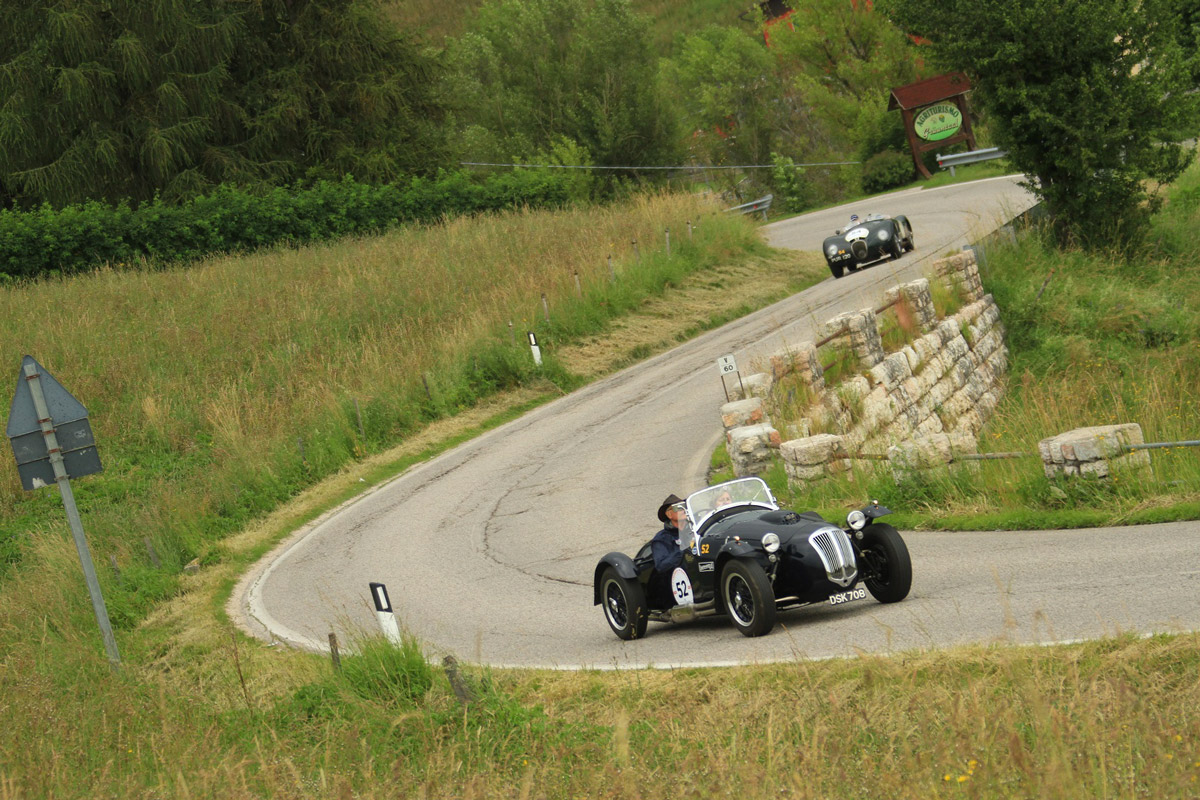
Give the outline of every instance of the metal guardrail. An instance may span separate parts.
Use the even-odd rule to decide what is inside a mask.
[[[738,211],[743,214],[749,214],[761,211],[764,221],[767,221],[767,213],[773,201],[773,194],[769,194],[761,198],[739,205],[726,209],[726,212]]]
[[[952,177],[955,173],[954,168],[960,166],[1006,157],[1008,153],[993,147],[975,150],[962,153],[945,155],[937,154],[939,169],[950,169]]]
[[[1001,460],[1022,458],[1041,457],[1038,452],[1019,452],[973,453],[955,454],[955,460],[973,461],[992,460]],[[1165,442],[1124,445],[1120,448],[1123,455],[1134,451],[1191,447],[1200,447],[1200,440],[1185,440],[1187,441]],[[836,454],[836,458],[885,461],[889,459],[888,455],[876,453],[850,453],[842,448]]]

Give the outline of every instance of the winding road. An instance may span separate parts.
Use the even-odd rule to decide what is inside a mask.
[[[811,338],[817,324],[838,312],[878,305],[885,288],[921,275],[923,264],[982,236],[1032,204],[1014,178],[998,178],[929,190],[913,189],[764,226],[763,232],[775,247],[813,250],[853,212],[905,213],[915,229],[917,250],[900,259],[820,284],[559,399],[414,468],[296,532],[244,576],[228,605],[234,618],[253,635],[307,649],[324,650],[331,630],[342,639],[378,630],[367,582],[384,582],[400,621],[434,652],[480,664],[561,669],[734,664],[942,647],[971,642],[1056,642],[1127,632],[1178,631],[1200,629],[1200,523],[1052,532],[904,533],[914,562],[914,586],[907,601],[883,607],[870,599],[842,606],[807,607],[781,613],[775,632],[748,640],[722,618],[669,627],[652,622],[646,639],[622,643],[612,634],[592,599],[592,574],[599,556],[614,549],[632,553],[658,529],[654,512],[664,495],[698,489],[721,431],[718,410],[724,396],[714,360],[733,353],[743,366],[790,343]]]

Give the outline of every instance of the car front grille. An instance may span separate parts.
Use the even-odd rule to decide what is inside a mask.
[[[866,257],[868,249],[867,242],[860,240],[851,243],[851,251],[857,259],[862,259]]]
[[[843,530],[831,526],[818,530],[809,536],[809,542],[819,556],[830,580],[840,586],[846,587],[853,583],[857,576],[857,568],[856,561],[849,538]]]

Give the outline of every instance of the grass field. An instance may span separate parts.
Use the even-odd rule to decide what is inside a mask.
[[[463,707],[439,666],[425,662],[415,641],[399,649],[358,641],[337,673],[325,658],[268,646],[238,634],[221,610],[236,578],[272,541],[371,482],[578,384],[825,277],[821,258],[773,256],[757,246],[743,221],[708,216],[685,200],[658,197],[627,208],[465,220],[370,240],[216,261],[190,271],[113,273],[3,289],[0,340],[14,372],[26,348],[90,405],[108,471],[76,486],[98,562],[116,555],[123,573],[101,575],[115,607],[124,668],[113,674],[105,660],[53,490],[25,496],[5,472],[0,522],[17,544],[0,592],[0,800],[39,797],[648,797],[668,790],[706,797],[1194,797],[1200,792],[1200,636],[1185,634],[1042,648],[1008,644],[818,662],[805,660],[803,630],[779,630],[794,643],[794,662],[731,669],[559,673],[462,668],[475,700]],[[1157,224],[1158,256],[1135,265],[1071,254],[1036,303],[1034,297],[1054,256],[1031,240],[990,262],[984,278],[1001,303],[1014,355],[1005,447],[1053,411],[1055,425],[1114,402],[1158,433],[1190,430],[1192,409],[1171,394],[1186,387],[1195,347],[1190,315],[1150,312],[1192,302],[1188,230],[1196,223],[1195,191],[1185,180]],[[546,378],[513,366],[511,382],[473,380],[491,347],[505,349],[510,314],[518,326],[540,326],[553,362]],[[41,316],[59,308],[83,309],[89,329],[35,340]],[[958,513],[970,486],[928,493],[923,519]],[[1145,304],[1113,335],[1091,336],[1120,304]],[[670,219],[677,263],[649,245]],[[432,331],[417,345],[421,325],[401,319],[410,301]],[[617,255],[622,293],[608,284],[609,249]],[[141,541],[150,535],[165,566],[149,565]],[[678,233],[688,219],[702,221],[689,247]],[[540,292],[548,290],[552,323],[541,318]],[[354,398],[365,412],[366,437],[358,435]],[[194,554],[203,564],[197,575],[178,570]],[[1101,505],[1122,503],[1120,492],[1095,495]],[[451,297],[428,310],[435,286]],[[1017,485],[997,496],[1026,503]],[[573,269],[580,271],[584,299],[575,298]],[[307,466],[295,448],[297,434],[307,443]],[[627,245],[638,230],[640,262]],[[421,372],[437,373],[426,396]],[[476,345],[449,341],[456,330]]]

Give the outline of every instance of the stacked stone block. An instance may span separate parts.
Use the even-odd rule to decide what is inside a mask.
[[[781,435],[768,423],[734,427],[726,432],[727,449],[736,475],[740,477],[759,474],[769,467],[773,450],[781,446]]]
[[[1128,451],[1126,447],[1145,443],[1140,425],[1134,422],[1115,425],[1097,426],[1077,429],[1042,440],[1038,445],[1046,476],[1052,478],[1061,475],[1092,475],[1105,479],[1115,470],[1142,470],[1150,468],[1150,456],[1146,450]]]
[[[932,264],[936,277],[941,278],[958,287],[969,301],[976,301],[983,298],[984,292],[979,274],[974,251],[966,250],[947,258],[936,261]]]
[[[922,278],[916,281],[899,285],[888,290],[885,294],[885,303],[890,304],[898,300],[902,300],[914,314],[915,320],[922,331],[930,331],[937,323],[937,313],[932,301],[929,283],[927,279]]]
[[[855,312],[844,312],[821,325],[818,330],[820,340],[828,339],[831,346],[846,346],[853,352],[861,364],[866,368],[872,367],[884,358],[884,354],[877,320],[874,311],[868,308]]]

